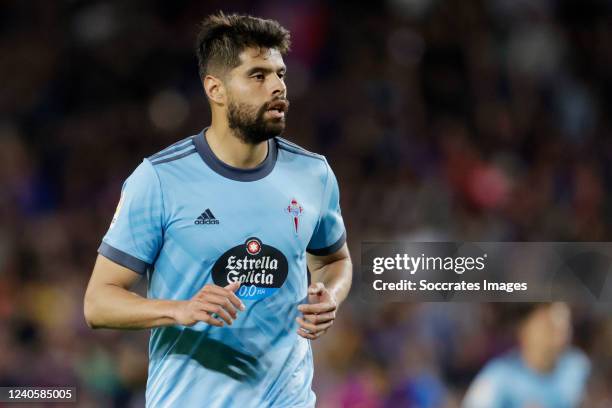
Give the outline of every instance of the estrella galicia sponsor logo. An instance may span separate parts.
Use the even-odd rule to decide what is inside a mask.
[[[241,286],[237,293],[238,297],[245,299],[260,299],[268,297],[275,293],[285,283],[288,273],[288,261],[282,252],[276,248],[262,243],[260,239],[253,237],[248,239],[243,243],[228,250],[214,264],[212,271],[213,280],[216,285],[224,286],[237,281],[241,282]]]
[[[210,209],[207,209],[193,222],[197,225],[214,225],[219,224],[219,220],[215,218],[213,214]]]

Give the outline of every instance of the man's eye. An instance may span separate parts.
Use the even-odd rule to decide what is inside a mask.
[[[265,78],[263,74],[256,74],[252,77],[254,78],[259,81],[265,80],[263,79]]]

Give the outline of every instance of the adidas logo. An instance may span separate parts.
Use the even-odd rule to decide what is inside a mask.
[[[213,213],[209,210],[211,209],[207,209],[193,222],[197,225],[204,225],[219,224],[219,220],[214,217]]]

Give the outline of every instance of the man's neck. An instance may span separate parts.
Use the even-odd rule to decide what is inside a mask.
[[[205,133],[206,139],[214,155],[227,165],[237,168],[246,169],[255,168],[264,161],[268,153],[268,145],[267,141],[256,144],[249,144],[242,141],[229,127],[217,126],[213,124]]]
[[[526,365],[534,371],[540,373],[544,374],[549,372],[553,370],[555,365],[555,359],[552,359],[544,353],[537,351],[539,350],[532,349],[528,347],[521,347],[520,353],[523,361]]]

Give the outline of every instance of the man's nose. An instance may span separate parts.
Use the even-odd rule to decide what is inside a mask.
[[[286,85],[282,79],[277,75],[273,75],[272,90],[272,95],[275,96],[280,96],[285,97],[287,89]]]

